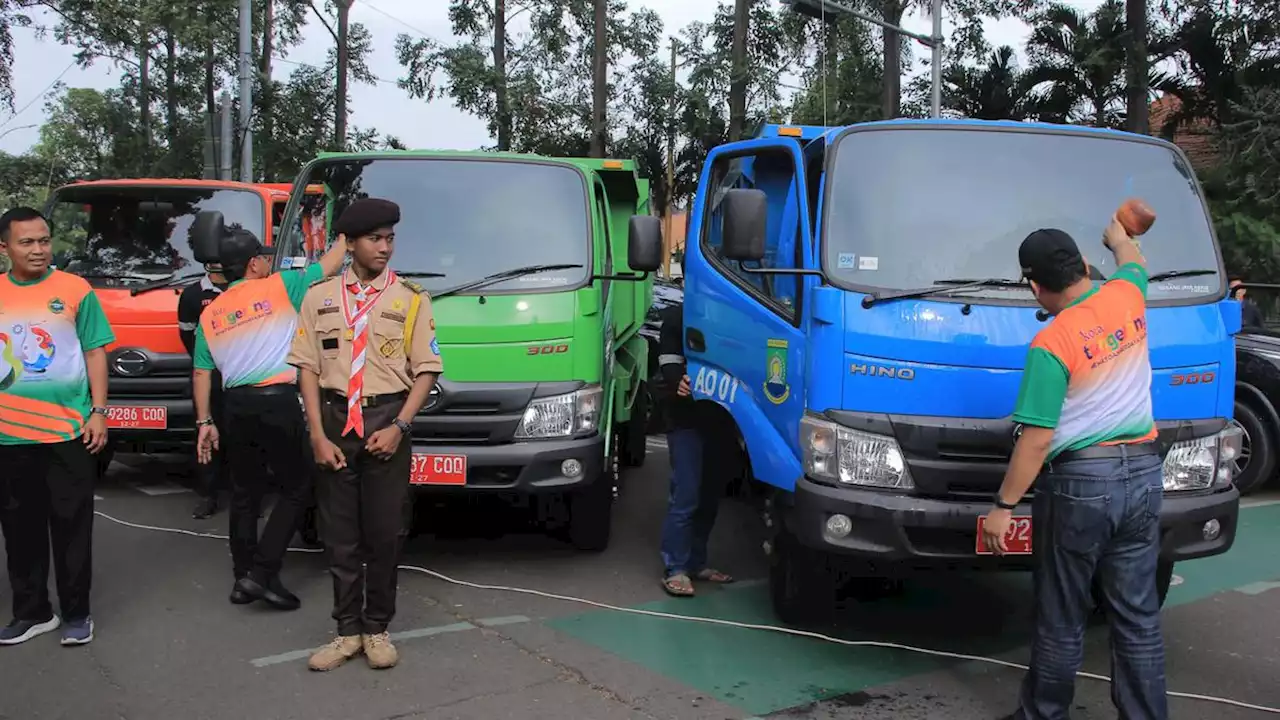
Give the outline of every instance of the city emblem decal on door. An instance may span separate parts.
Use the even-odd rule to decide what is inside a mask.
[[[788,367],[787,363],[788,345],[787,340],[775,339],[769,339],[767,342],[765,382],[763,387],[765,396],[769,401],[775,404],[782,404],[789,398],[790,390],[788,379]]]

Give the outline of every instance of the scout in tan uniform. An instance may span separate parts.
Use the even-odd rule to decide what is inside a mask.
[[[305,297],[289,363],[297,366],[313,450],[318,465],[317,494],[323,540],[330,555],[330,570],[334,580],[334,616],[339,636],[311,657],[312,670],[331,670],[363,651],[371,668],[392,668],[399,658],[385,630],[394,616],[398,561],[410,507],[411,422],[427,399],[442,369],[429,296],[415,284],[396,277],[388,266],[394,247],[394,226],[399,220],[399,207],[386,200],[364,199],[353,202],[334,224],[339,240],[351,252],[352,266],[340,276],[314,284]]]

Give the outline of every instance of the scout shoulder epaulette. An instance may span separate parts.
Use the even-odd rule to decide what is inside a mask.
[[[411,291],[416,294],[421,294],[425,292],[424,288],[408,279],[400,278],[399,280],[402,285]]]
[[[331,281],[340,277],[336,275],[334,276],[326,277],[315,281],[308,286],[309,289],[314,288],[323,284]]]

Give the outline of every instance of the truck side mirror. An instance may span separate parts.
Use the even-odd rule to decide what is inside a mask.
[[[758,261],[763,259],[765,254],[765,237],[767,217],[767,198],[764,192],[756,189],[729,189],[722,200],[723,216],[723,253],[727,259],[739,261]]]
[[[661,223],[658,217],[649,215],[635,215],[630,218],[628,240],[628,264],[633,271],[644,273],[656,271],[662,265],[662,244]]]
[[[220,248],[222,239],[227,233],[223,213],[216,211],[203,211],[196,214],[189,231],[189,236],[194,258],[198,262],[204,264],[216,264],[220,262]]]

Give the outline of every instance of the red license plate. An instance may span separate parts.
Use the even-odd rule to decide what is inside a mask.
[[[167,408],[162,406],[135,407],[131,406],[108,406],[107,411],[107,424],[110,429],[133,429],[162,430],[167,429]]]
[[[1028,516],[1014,516],[1005,537],[1006,554],[1013,555],[1032,555],[1032,519]],[[990,555],[994,553],[986,547],[983,530],[985,525],[986,515],[977,517],[976,553],[980,555]]]
[[[414,485],[442,485],[461,486],[466,484],[467,464],[467,459],[465,455],[442,455],[420,454],[415,453],[412,457],[410,483]]]

